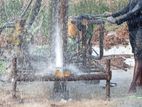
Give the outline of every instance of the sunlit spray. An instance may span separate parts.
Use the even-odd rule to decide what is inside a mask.
[[[63,68],[63,39],[61,34],[61,30],[59,24],[59,23],[56,24],[55,33],[55,58],[56,68]]]

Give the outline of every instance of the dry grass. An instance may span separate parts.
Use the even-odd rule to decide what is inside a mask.
[[[117,75],[118,79],[121,77],[122,79],[117,81],[118,85],[117,87],[111,88],[111,93],[112,97],[110,101],[107,101],[102,98],[98,98],[99,96],[104,97],[104,90],[99,88],[100,91],[98,92],[98,85],[96,86],[97,85],[87,84],[87,85],[81,82],[77,83],[70,83],[71,90],[70,90],[73,97],[72,100],[67,100],[69,101],[64,100],[58,101],[54,101],[46,97],[50,94],[45,90],[45,87],[50,89],[51,90],[52,85],[45,83],[25,83],[20,85],[19,90],[22,85],[23,89],[19,91],[21,92],[20,93],[18,92],[21,98],[22,99],[16,99],[18,100],[11,99],[10,92],[8,91],[10,87],[6,87],[5,90],[1,88],[0,93],[1,98],[0,99],[0,107],[141,107],[142,105],[141,98],[140,98],[126,94],[127,92],[131,76],[130,75],[131,72],[124,72],[120,71],[117,73],[120,73],[112,76],[115,77]],[[138,96],[142,95],[141,91],[138,92],[140,93],[137,93]],[[93,98],[89,98],[93,93],[94,97]],[[118,76],[121,72],[122,74],[123,75],[121,76]],[[102,92],[103,92],[103,94],[99,94]],[[125,77],[122,77],[122,76],[124,76],[125,74]],[[97,91],[93,91],[93,90],[97,90]],[[74,97],[78,97],[77,99]],[[125,84],[122,83],[126,82],[125,83]]]

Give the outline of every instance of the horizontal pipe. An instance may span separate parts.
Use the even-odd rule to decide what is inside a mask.
[[[53,75],[47,75],[49,76],[45,75],[30,75],[26,74],[18,76],[17,81],[74,81],[89,80],[107,80],[108,75],[105,73],[99,73],[95,74],[86,74],[76,75],[72,75],[68,77],[60,78],[56,77]]]
[[[135,55],[131,54],[112,54],[110,55],[106,55],[102,56],[105,58],[109,58],[122,57],[133,57]]]

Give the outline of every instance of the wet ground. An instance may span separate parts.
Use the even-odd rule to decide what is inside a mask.
[[[11,85],[8,83],[0,83],[0,97],[1,95],[0,102],[0,107],[76,107],[125,107],[141,107],[142,105],[142,90],[139,90],[137,93],[133,94],[127,94],[128,90],[131,80],[133,73],[133,67],[127,71],[115,70],[112,71],[113,75],[112,76],[112,80],[111,82],[117,83],[117,86],[111,88],[111,100],[106,102],[105,97],[105,89],[102,87],[105,85],[105,81],[100,81],[100,84],[95,84],[87,83],[83,81],[79,82],[69,82],[68,84],[69,96],[69,100],[67,100],[61,99],[57,101],[52,99],[52,94],[53,82],[33,82],[23,83],[25,82],[18,83],[18,99],[16,100],[12,99],[10,95]]]
[[[119,69],[112,70],[112,78],[111,82],[116,83],[117,83],[117,87],[111,87],[111,97],[110,101],[106,101],[105,98],[105,89],[103,88],[105,85],[105,81],[100,81],[100,83],[96,84],[89,82],[82,81],[78,82],[68,82],[67,88],[69,92],[69,99],[67,100],[62,99],[58,100],[53,99],[52,95],[53,95],[52,91],[53,87],[53,82],[22,82],[18,83],[17,93],[18,99],[12,99],[10,89],[11,91],[11,85],[10,83],[6,83],[0,82],[0,107],[142,107],[142,89],[138,89],[137,93],[132,94],[128,94],[128,90],[130,85],[133,74],[133,68],[134,64],[133,57],[132,58],[128,58],[124,61],[130,66],[132,66],[126,70],[128,71],[124,71]],[[115,47],[108,51],[103,52],[105,55],[118,54],[129,54],[131,53],[130,48],[129,46],[125,48],[119,47]]]

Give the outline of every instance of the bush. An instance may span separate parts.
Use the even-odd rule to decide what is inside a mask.
[[[86,14],[100,14],[105,12],[106,11],[115,11],[121,8],[126,4],[128,0],[111,0],[113,3],[110,7],[108,3],[107,4],[107,0],[79,0],[73,1],[75,0],[69,0],[69,6],[68,15],[71,16],[80,15],[85,13]],[[51,3],[44,0],[42,1],[47,3],[43,3],[42,4],[41,10],[38,16],[35,21],[31,31],[35,31],[34,34],[38,34],[37,33],[40,29],[40,33],[42,33],[44,35],[48,35],[50,23],[51,17],[51,7],[52,6],[48,5],[49,6],[45,5]],[[20,16],[21,12],[22,12],[23,4],[22,4],[24,0],[3,0],[3,5],[0,6],[0,11],[1,9],[0,16],[1,16],[0,25],[1,25],[8,20],[15,17]],[[30,8],[27,15],[27,17],[30,13]],[[40,25],[42,26],[39,26]]]
[[[73,0],[70,0],[69,5],[69,15],[73,16],[76,15],[85,14],[83,13],[88,14],[100,14],[105,12],[108,11],[112,12],[118,10],[123,7],[127,4],[128,0],[117,0],[113,1],[115,0],[109,0],[113,2],[112,3],[111,6],[109,3],[108,5],[108,0],[78,0],[78,2],[74,3]]]

